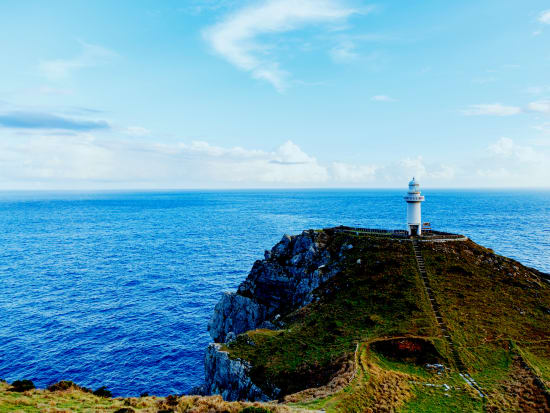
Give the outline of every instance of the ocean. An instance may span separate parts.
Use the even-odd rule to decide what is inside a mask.
[[[295,234],[307,229],[345,225],[380,228],[405,229],[404,190],[315,190],[132,192],[1,192],[0,198],[0,377],[7,380],[32,379],[39,388],[64,379],[92,388],[107,386],[116,396],[135,396],[145,392],[158,395],[184,393],[203,382],[203,351],[210,341],[206,326],[215,305],[223,291],[233,291],[246,276],[252,265],[286,233]],[[550,272],[550,191],[504,190],[426,190],[422,216],[434,229],[465,234],[476,242],[545,272]]]

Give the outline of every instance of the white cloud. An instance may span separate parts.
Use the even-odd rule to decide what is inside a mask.
[[[313,186],[323,186],[333,181],[328,169],[289,140],[272,151],[265,151],[238,147],[228,148],[218,146],[202,141],[187,143],[149,143],[139,140],[100,140],[89,134],[70,135],[36,135],[20,136],[0,142],[0,187],[19,185],[23,187],[33,182],[50,187],[88,187],[96,185],[103,188],[116,187],[153,187],[212,187]]]
[[[330,55],[333,60],[338,63],[345,63],[353,61],[358,59],[359,55],[356,51],[356,46],[354,42],[350,40],[346,40],[341,42],[330,51]]]
[[[533,95],[539,95],[550,92],[550,86],[531,86],[525,89],[526,94],[527,93]]]
[[[395,99],[389,96],[385,95],[376,95],[372,97],[371,98],[372,101],[383,102],[392,102],[396,101]]]
[[[422,156],[409,157],[384,165],[377,167],[375,180],[379,182],[382,181],[391,186],[400,185],[404,182],[407,183],[413,176],[424,183],[427,181],[432,184],[443,185],[452,185],[457,170],[455,166],[450,164],[435,163],[431,162],[426,162]]]
[[[240,147],[226,148],[214,145],[204,141],[194,141],[190,144],[180,143],[177,147],[183,151],[215,158],[224,157],[230,159],[236,159],[238,160],[254,158],[260,159],[269,158],[269,153],[259,150],[251,150]]]
[[[357,165],[339,162],[334,162],[331,166],[331,174],[334,180],[339,182],[364,184],[373,182],[376,176],[377,168],[375,165]]]
[[[406,158],[400,161],[399,164],[405,171],[406,176],[413,176],[421,180],[427,174],[427,170],[425,165],[421,156],[416,157],[418,158]]]
[[[130,136],[141,137],[149,135],[152,132],[146,128],[138,126],[130,126],[123,130],[125,134]]]
[[[532,147],[519,145],[509,138],[503,137],[496,142],[488,147],[490,153],[504,159],[512,159],[524,162],[538,162],[544,159],[543,155],[535,151]]]
[[[546,100],[544,101],[540,101],[532,102],[528,104],[528,109],[531,111],[548,114],[550,114],[550,100]]]
[[[478,168],[476,172],[478,176],[489,179],[490,183],[497,183],[501,186],[538,186],[547,187],[550,179],[550,168],[547,167],[550,163],[550,154],[544,147],[540,147],[535,150],[532,146],[519,144],[512,139],[503,137],[487,147],[487,157],[477,162],[483,166]]]
[[[283,164],[302,164],[315,163],[316,159],[308,155],[304,152],[295,144],[291,141],[287,141],[278,148],[274,155],[275,155],[273,161],[275,162],[279,162]]]
[[[10,159],[0,161],[0,171],[9,180],[24,181],[29,180],[33,181],[40,180],[76,180],[107,179],[116,174],[116,165],[112,152],[98,144],[92,135],[82,134],[78,136],[65,135],[61,136],[36,136],[18,143],[10,145],[4,142],[1,148],[11,154]]]
[[[81,52],[77,55],[71,58],[65,59],[58,59],[42,61],[39,64],[39,69],[42,74],[52,80],[57,80],[66,78],[75,70],[88,67],[93,67],[105,62],[118,55],[114,52],[101,46],[87,43],[81,41],[80,43],[82,48]]]
[[[287,141],[271,151],[238,147],[223,147],[203,141],[164,143],[151,143],[136,137],[129,139],[100,139],[89,133],[71,135],[26,135],[0,141],[0,188],[6,189],[27,188],[142,188],[299,187],[333,187],[404,186],[411,176],[430,178],[438,182],[453,176],[437,166],[425,166],[421,157],[403,160],[394,164],[378,165],[371,163],[355,164],[343,162],[322,163],[291,141]]]
[[[80,189],[96,188],[101,189],[207,188],[302,187],[404,187],[413,175],[426,186],[486,185],[491,186],[547,186],[550,178],[550,148],[547,141],[521,145],[509,138],[501,138],[487,147],[483,158],[476,158],[475,167],[459,167],[453,162],[427,162],[422,156],[410,157],[392,162],[377,162],[367,159],[362,163],[334,162],[322,162],[289,140],[272,150],[220,146],[205,141],[179,142],[152,142],[138,137],[124,138],[99,138],[90,133],[78,133],[70,135],[16,135],[0,140],[0,189],[53,189],[57,188]]]
[[[545,123],[534,126],[532,128],[540,132],[550,134],[550,122],[545,122]]]
[[[210,27],[204,31],[204,36],[214,50],[232,64],[241,69],[250,72],[254,78],[267,81],[280,91],[284,90],[287,86],[288,73],[281,66],[270,50],[272,46],[268,43],[259,39],[262,36],[287,32],[295,30],[310,24],[323,23],[335,23],[340,22],[357,11],[345,6],[338,0],[266,0],[257,5],[246,7],[227,17],[216,25]]]
[[[521,108],[516,106],[506,106],[499,103],[492,104],[479,104],[471,105],[466,109],[461,112],[468,116],[479,116],[483,115],[504,116],[510,116],[518,114],[522,112]]]
[[[42,86],[37,89],[38,93],[45,95],[69,95],[73,94],[73,90],[69,89],[56,88],[48,86]]]
[[[546,10],[542,12],[539,15],[538,21],[544,24],[550,24],[550,10]]]

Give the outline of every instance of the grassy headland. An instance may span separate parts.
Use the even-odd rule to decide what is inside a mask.
[[[458,352],[458,363],[437,324],[422,283],[410,241],[373,236],[330,233],[326,248],[337,251],[348,243],[342,272],[317,290],[317,301],[284,317],[284,329],[276,331],[258,330],[241,335],[226,348],[231,357],[247,360],[253,366],[251,374],[256,384],[276,385],[293,405],[335,411],[405,411],[536,411],[549,406],[547,387],[550,379],[550,286],[544,275],[513,260],[499,256],[471,241],[458,241],[442,243],[422,242],[422,252],[433,293],[450,333],[450,339]],[[354,358],[357,372],[349,384],[331,394],[321,391],[314,398],[311,391],[301,399],[293,394],[308,388],[323,386],[341,370],[344,363]],[[485,397],[481,397],[459,374],[461,370],[470,374],[483,390]],[[437,371],[426,369],[427,364],[443,365]]]

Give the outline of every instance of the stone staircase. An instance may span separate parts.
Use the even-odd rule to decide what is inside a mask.
[[[485,395],[479,386],[467,372],[465,367],[452,340],[447,326],[443,318],[442,318],[439,305],[435,299],[427,274],[424,260],[422,255],[419,241],[417,239],[413,239],[412,243],[418,268],[419,270],[425,291],[429,300],[430,306],[433,312],[442,336],[445,340],[451,351],[451,355],[454,363],[458,370],[460,375],[470,386],[476,390],[481,397],[487,397]]]

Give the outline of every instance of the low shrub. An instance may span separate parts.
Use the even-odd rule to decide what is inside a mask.
[[[271,413],[270,410],[260,407],[250,406],[248,407],[246,407],[239,412],[241,413]]]
[[[86,388],[82,387],[71,381],[67,381],[63,380],[53,384],[47,387],[47,390],[51,392],[60,391],[75,390],[79,390],[87,392],[90,392],[90,390]]]
[[[112,397],[112,393],[104,386],[103,386],[93,391],[93,394],[99,397],[107,398],[111,398]]]
[[[169,406],[177,406],[178,404],[178,396],[174,395],[170,395],[166,397],[166,404]]]
[[[35,387],[34,383],[30,380],[17,380],[13,382],[9,391],[18,392],[24,392],[30,390],[35,389]]]

